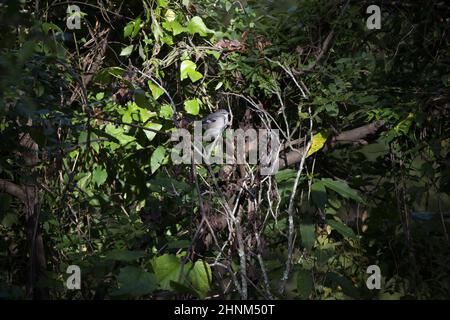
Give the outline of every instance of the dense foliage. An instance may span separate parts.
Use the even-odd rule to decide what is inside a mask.
[[[192,0],[74,1],[82,11],[68,18],[81,18],[81,29],[68,30],[67,1],[1,1],[0,7],[0,297],[68,299],[156,298],[385,299],[444,299],[450,297],[449,215],[450,209],[450,45],[450,7],[443,1],[354,1],[302,0],[264,1]],[[233,112],[232,128],[279,128],[281,135],[280,171],[272,176],[262,176],[257,165],[187,165],[173,163],[171,133],[178,128],[192,129],[189,124],[220,108]],[[368,30],[366,7],[379,2],[381,9],[381,30]],[[369,265],[379,265],[382,276],[381,290],[369,290],[366,285]],[[69,290],[66,285],[68,265],[81,267],[81,290]]]

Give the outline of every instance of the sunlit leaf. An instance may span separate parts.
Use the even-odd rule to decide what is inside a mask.
[[[191,100],[186,100],[184,104],[184,107],[187,113],[194,115],[198,115],[199,113],[200,105],[200,101],[197,99],[193,99]]]
[[[156,100],[163,94],[164,94],[164,90],[160,88],[160,87],[156,85],[151,81],[149,79],[148,84],[148,85],[152,93],[153,98]]]
[[[195,63],[190,60],[185,60],[181,63],[180,70],[180,77],[182,81],[188,77],[190,78],[192,82],[196,82],[197,81],[203,77],[202,74],[197,71],[196,70],[197,67]]]
[[[163,146],[159,146],[153,153],[151,157],[151,162],[150,160],[151,168],[151,173],[153,173],[157,170],[159,169],[159,168],[162,164],[165,157],[166,150]]]
[[[120,56],[128,56],[132,54],[134,47],[134,45],[130,45],[126,47],[121,50]]]
[[[196,16],[189,20],[187,27],[189,33],[192,34],[198,33],[201,36],[206,36],[208,32],[212,32],[211,30],[207,28],[203,21],[201,17],[197,16]]]

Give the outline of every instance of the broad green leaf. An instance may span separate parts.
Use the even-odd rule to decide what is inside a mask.
[[[178,282],[180,277],[181,267],[179,258],[174,255],[169,254],[165,254],[154,259],[152,265],[155,273],[156,279],[161,289],[165,290],[169,290],[171,289],[170,285],[170,281]]]
[[[275,178],[278,183],[281,182],[290,180],[295,178],[297,174],[297,171],[293,169],[284,169],[279,171],[275,174]]]
[[[308,151],[307,157],[315,153],[321,149],[322,149],[326,142],[329,136],[330,135],[328,131],[324,130],[322,130],[314,135],[312,139],[312,142],[311,147]]]
[[[210,288],[211,279],[212,275],[210,267],[207,263],[201,260],[197,260],[191,270],[189,270],[188,277],[193,287],[199,292],[202,297],[206,296]]]
[[[153,174],[156,170],[160,169],[159,168],[162,164],[164,160],[166,151],[165,147],[161,146],[159,146],[153,153],[151,157],[150,163],[151,169],[151,173]]]
[[[113,260],[117,261],[128,262],[136,261],[137,259],[141,258],[145,255],[145,251],[133,251],[120,249],[116,249],[107,253],[105,258],[109,260]]]
[[[188,23],[187,28],[189,33],[192,34],[198,33],[201,36],[206,36],[208,32],[212,32],[211,30],[207,28],[203,21],[201,17],[197,16],[194,16]]]
[[[170,281],[170,285],[174,292],[181,294],[185,294],[193,296],[199,296],[199,291],[198,293],[195,289],[194,290],[190,284],[184,284],[174,281]]]
[[[228,13],[231,8],[233,4],[229,1],[226,1],[225,4],[225,9]]]
[[[171,29],[173,34],[173,36],[175,36],[182,33],[186,31],[186,28],[182,26],[179,22],[175,20],[175,21],[170,22]]]
[[[151,104],[146,95],[144,91],[138,90],[140,91],[135,91],[135,95],[134,96],[135,102],[140,108],[145,109],[150,109],[152,105]]]
[[[91,181],[91,177],[92,177],[91,173],[83,173],[76,177],[77,185],[81,190],[86,191],[86,187],[88,186]]]
[[[130,21],[132,22],[129,22],[124,28],[124,38],[130,37],[132,35],[134,27],[134,22]]]
[[[158,5],[163,8],[166,8],[168,5],[168,1],[166,0],[158,0]]]
[[[19,223],[20,221],[16,213],[7,213],[3,218],[1,222],[1,225],[6,228],[9,228]]]
[[[106,180],[108,175],[107,176],[107,172],[105,169],[98,167],[94,170],[93,175],[93,177],[92,175],[93,180],[97,185],[98,186],[102,185]]]
[[[311,196],[313,201],[317,206],[318,208],[323,209],[324,209],[327,202],[327,195],[325,186],[322,181],[318,181],[311,185]]]
[[[103,99],[105,95],[105,94],[104,92],[100,92],[96,94],[96,100],[99,101]]]
[[[301,299],[308,299],[313,289],[314,285],[312,275],[312,271],[302,269],[298,271],[297,276],[297,291]]]
[[[165,36],[161,38],[162,43],[166,44],[170,46],[174,44],[174,42],[172,36],[168,35]]]
[[[300,226],[300,232],[302,245],[308,250],[311,250],[314,244],[315,240],[315,228],[314,224],[307,222],[305,223],[301,223]]]
[[[180,79],[183,80],[189,77],[192,82],[196,82],[197,81],[203,77],[203,75],[197,71],[196,70],[197,66],[196,65],[193,61],[189,60],[185,60],[181,62],[180,71]]]
[[[127,56],[131,55],[132,51],[133,53],[134,45],[130,45],[126,47],[121,50],[120,56]]]
[[[145,124],[144,127],[147,128],[158,131],[162,128],[162,125],[158,123],[150,123],[152,122]],[[156,132],[148,130],[144,130],[144,132],[149,141],[152,141],[156,135]]]
[[[220,52],[212,50],[207,50],[206,52],[211,55],[217,60],[219,59],[221,55]]]
[[[149,79],[148,84],[148,85],[152,93],[153,98],[156,100],[163,94],[164,94],[164,90],[160,88],[160,87],[156,85],[151,81]]]
[[[141,19],[139,16],[134,22],[134,26],[133,31],[131,37],[133,38],[137,36],[140,30],[141,26]]]
[[[346,238],[352,238],[352,239],[356,238],[356,236],[351,228],[339,221],[331,219],[327,219],[326,222],[326,223],[339,233]]]
[[[193,100],[186,100],[184,104],[184,108],[188,114],[197,115],[199,114],[200,104],[200,100],[196,99],[191,99]]]
[[[105,128],[106,133],[110,134],[112,136],[117,139],[122,146],[127,144],[135,140],[135,137],[127,135],[124,130],[124,128],[120,126],[116,126],[112,124],[108,124]]]
[[[337,180],[333,180],[329,178],[324,178],[326,179],[322,179],[322,182],[326,187],[327,188],[331,189],[343,197],[347,199],[352,199],[359,202],[363,202],[363,199],[358,195],[357,191],[349,187],[345,182]]]
[[[116,277],[119,285],[119,289],[112,292],[111,295],[114,296],[139,296],[151,294],[155,290],[157,289],[157,285],[156,280],[154,275],[141,269],[140,267],[131,266],[127,266],[120,269],[120,274]]]
[[[173,111],[172,106],[168,104],[163,104],[165,105],[162,105],[160,110],[159,112],[159,116],[165,119],[171,119],[173,116]]]

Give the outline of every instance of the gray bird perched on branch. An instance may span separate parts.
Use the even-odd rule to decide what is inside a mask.
[[[227,127],[229,119],[229,114],[227,110],[223,109],[219,109],[219,110],[205,117],[202,121],[202,125],[205,130],[204,137],[205,140],[209,140],[214,139],[214,140],[222,134],[223,130]]]

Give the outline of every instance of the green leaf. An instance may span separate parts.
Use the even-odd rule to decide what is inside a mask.
[[[98,186],[102,185],[106,180],[108,175],[106,170],[99,167],[97,167],[94,171],[92,176],[93,180],[97,185]]]
[[[190,246],[191,242],[192,241],[184,240],[174,240],[176,241],[172,241],[168,242],[168,246],[166,246],[170,249],[174,249],[187,248]]]
[[[53,23],[44,22],[41,26],[43,33],[46,34],[51,30],[58,33],[62,34],[64,33],[62,29],[60,27]]]
[[[158,131],[162,128],[162,125],[158,123],[154,123],[148,122],[150,123],[145,124],[144,127],[147,128]],[[144,130],[144,132],[149,141],[152,141],[156,135],[156,132],[148,130]]]
[[[123,146],[135,140],[135,137],[125,134],[124,128],[120,126],[116,126],[112,124],[108,124],[105,128],[106,133],[110,134],[112,136],[117,139],[122,146]]]
[[[339,233],[346,238],[356,239],[356,236],[352,229],[343,223],[339,221],[330,219],[327,219],[326,222],[327,224]]]
[[[211,55],[217,60],[219,60],[219,59],[221,55],[221,53],[217,51],[211,50],[207,50],[206,52]]]
[[[80,175],[76,177],[77,185],[81,190],[86,191],[86,187],[90,184],[92,175],[90,174],[92,173],[81,173]]]
[[[20,222],[18,217],[17,214],[13,213],[7,213],[3,218],[1,222],[1,226],[2,224],[5,228],[9,228],[19,223]]]
[[[347,199],[352,199],[359,202],[363,202],[363,199],[358,195],[357,191],[349,187],[348,184],[342,181],[337,180],[333,180],[329,178],[324,178],[326,179],[322,179],[322,183],[328,188],[331,189],[339,194],[343,197]]]
[[[332,283],[341,287],[343,292],[347,295],[356,299],[358,295],[358,291],[354,286],[351,280],[341,275],[334,272],[328,272],[326,276],[327,280],[331,281]]]
[[[201,103],[199,99],[194,99],[190,100],[186,100],[184,104],[184,108],[188,114],[197,115],[199,114],[200,106]]]
[[[134,96],[135,102],[139,107],[143,109],[147,109],[151,108],[151,104],[146,95],[145,92],[136,90]]]
[[[278,184],[279,183],[285,181],[287,181],[295,178],[297,174],[297,170],[291,169],[285,169],[279,171],[275,174],[275,178]]]
[[[153,83],[150,79],[148,82],[148,85],[152,93],[153,98],[156,100],[163,94],[164,94],[164,90],[162,89],[158,86],[154,84]]]
[[[130,45],[122,49],[121,54],[120,52],[120,56],[127,56],[131,55],[132,51],[133,53],[134,45]]]
[[[314,244],[315,240],[315,228],[314,224],[307,222],[305,223],[301,223],[300,226],[300,230],[301,240],[303,245],[307,250],[311,250]]]
[[[133,31],[131,37],[133,38],[137,36],[140,30],[141,26],[141,19],[139,16],[134,22],[134,26]]]
[[[162,105],[159,112],[159,116],[165,119],[171,119],[173,116],[173,111],[172,106],[168,104],[163,104],[165,105]]]
[[[129,22],[124,28],[124,38],[130,37],[132,35],[134,27],[134,22]]]
[[[163,8],[166,8],[168,5],[168,1],[164,0],[158,0],[158,5]]]
[[[311,196],[313,201],[317,206],[318,208],[323,209],[324,209],[327,202],[327,195],[325,186],[322,181],[318,181],[311,185]]]
[[[196,71],[197,67],[195,63],[190,60],[185,60],[181,62],[180,71],[180,76],[181,80],[185,80],[188,76],[192,82],[195,82],[202,78],[203,76],[200,72]]]
[[[201,17],[197,16],[194,16],[188,23],[187,28],[189,33],[193,35],[196,33],[197,33],[201,36],[206,36],[208,32],[212,32],[211,30],[207,28],[203,21]]]
[[[179,22],[175,20],[175,21],[170,22],[171,29],[173,34],[173,36],[175,36],[182,33],[186,31],[186,27],[185,29]]]
[[[166,290],[171,290],[170,281],[178,282],[180,275],[181,271],[180,266],[180,262],[179,258],[174,255],[166,254],[155,258],[152,263],[154,272],[155,272],[156,279],[161,289]]]
[[[120,269],[120,272],[117,278],[119,285],[119,289],[112,292],[111,295],[116,296],[140,296],[150,294],[157,289],[157,285],[156,280],[154,275],[141,269],[142,268],[131,266],[127,266]]]
[[[161,146],[159,146],[153,153],[151,157],[150,163],[151,169],[151,173],[153,174],[156,170],[160,169],[159,168],[162,164],[164,160],[166,151],[165,147]]]
[[[207,263],[201,260],[197,260],[194,265],[192,269],[188,272],[188,277],[193,287],[200,293],[201,297],[207,296],[206,295],[210,289],[211,279],[212,275],[210,267]]]
[[[131,262],[135,261],[140,258],[141,258],[145,255],[145,251],[133,251],[120,249],[116,249],[107,253],[105,258],[109,260],[112,260],[126,262]]]
[[[96,99],[97,101],[101,101],[105,96],[105,93],[104,92],[100,92],[96,94]]]
[[[312,275],[312,271],[301,269],[297,274],[297,291],[301,299],[308,299],[311,294],[312,291],[314,286]]]

